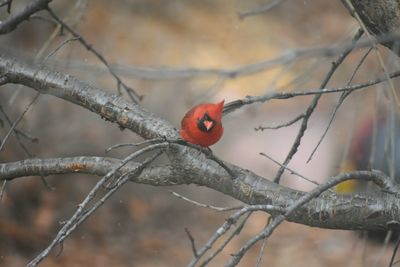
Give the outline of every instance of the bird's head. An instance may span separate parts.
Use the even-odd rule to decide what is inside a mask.
[[[224,99],[222,101],[216,104],[204,104],[203,108],[199,110],[200,112],[198,116],[197,124],[199,129],[204,132],[210,132],[216,125],[221,123],[222,113],[224,103]]]

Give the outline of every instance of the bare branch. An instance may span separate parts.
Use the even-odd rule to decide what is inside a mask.
[[[53,0],[33,0],[28,3],[24,10],[16,14],[11,15],[6,19],[0,23],[0,34],[5,34],[10,32],[14,30],[18,25],[24,21],[29,19],[31,15],[47,8],[49,3]]]
[[[19,145],[26,154],[30,157],[32,157],[32,155],[27,148],[23,143],[21,140],[20,135],[23,136],[24,134],[20,131],[14,128],[15,135],[18,143]],[[13,124],[13,123],[1,105],[0,106],[0,113],[2,113],[10,127],[11,129]],[[20,133],[22,134],[19,134]]]
[[[337,112],[343,103],[344,101],[353,91],[344,91],[346,92],[342,92],[337,104],[336,104],[332,113],[328,124],[324,132],[307,160],[307,163],[310,162],[313,156],[325,137],[329,129],[332,124]],[[347,85],[350,85],[357,72],[373,48],[371,47],[364,55],[356,67]]]
[[[47,7],[47,10],[54,19],[65,29],[73,35],[75,39],[79,41],[87,50],[91,52],[105,65],[109,72],[115,79],[117,82],[117,87],[122,86],[130,98],[134,103],[136,103],[142,99],[143,97],[136,93],[135,90],[126,85],[114,71],[109,64],[107,60],[103,57],[101,53],[99,52],[80,35],[70,27],[62,20],[57,16],[51,8]]]
[[[170,193],[176,197],[186,201],[192,204],[197,206],[214,210],[220,212],[226,211],[237,210],[243,208],[243,206],[229,207],[219,207],[211,205],[200,203],[198,202],[181,195],[173,191],[170,191]]]
[[[110,65],[113,70],[118,74],[137,78],[153,80],[174,79],[185,79],[195,77],[217,76],[223,79],[234,79],[238,77],[259,73],[282,65],[286,65],[298,60],[306,58],[331,57],[349,49],[364,48],[368,48],[372,45],[369,39],[362,38],[355,44],[352,42],[345,42],[341,44],[321,46],[321,47],[302,48],[287,50],[280,55],[273,58],[263,60],[249,64],[242,65],[230,68],[205,68],[183,67],[150,67],[132,66]],[[376,40],[375,44],[386,41],[396,41],[400,40],[400,36],[395,34],[387,34],[389,35],[376,36]],[[73,65],[77,68],[82,67],[78,62]],[[101,71],[95,66],[91,66],[91,69]]]
[[[326,88],[315,90],[316,89],[311,89],[303,91],[291,91],[275,92],[263,95],[264,96],[248,96],[243,99],[237,100],[227,103],[224,107],[224,115],[228,114],[244,106],[256,103],[261,103],[272,100],[277,99],[281,100],[284,99],[288,99],[300,96],[305,96],[334,93],[355,91],[368,88],[369,87],[387,81],[386,77],[382,77],[362,83],[340,87],[334,88]],[[389,76],[390,79],[396,78],[400,76],[400,71],[395,71],[397,72],[390,73]]]
[[[274,8],[276,6],[280,4],[284,0],[272,0],[252,10],[241,12],[238,14],[240,18],[240,19],[244,19],[248,17],[262,14],[267,12]]]
[[[105,153],[109,153],[112,150],[117,149],[123,147],[137,147],[143,145],[158,143],[166,140],[163,138],[154,138],[156,139],[152,139],[146,140],[142,142],[137,143],[133,143],[117,144],[110,147],[105,150]]]
[[[287,166],[293,157],[297,152],[301,142],[303,136],[308,126],[308,122],[317,105],[322,94],[316,94],[310,104],[304,113],[304,117],[302,118],[302,122],[300,128],[291,148],[285,159],[283,163],[284,166]],[[330,70],[327,74],[322,83],[320,87],[321,90],[326,87],[326,86],[336,71],[337,69],[354,48],[349,48],[341,54],[335,62],[333,62]],[[274,178],[274,182],[279,183],[281,176],[285,169],[281,166]],[[353,39],[354,45],[361,37],[364,31],[359,30],[356,34]]]
[[[304,176],[297,172],[286,166],[285,166],[263,152],[259,153],[259,154],[267,158],[273,162],[281,167],[283,167],[290,172],[290,173],[295,175],[306,181],[307,181],[315,185],[319,185],[319,183]]]
[[[250,206],[247,206],[236,212],[227,219],[223,225],[218,228],[212,236],[206,243],[205,245],[198,250],[198,256],[192,259],[192,260],[188,265],[188,267],[194,267],[201,257],[209,250],[210,250],[217,240],[225,234],[243,215],[253,211],[262,210],[272,212],[283,212],[284,209],[270,205],[254,205]]]
[[[165,136],[172,139],[177,139],[179,135],[172,125],[166,121],[155,117],[155,115],[145,111],[138,105],[124,99],[116,95],[105,92],[91,86],[69,75],[65,75],[49,69],[41,65],[34,66],[29,64],[25,64],[14,59],[8,58],[4,55],[0,55],[0,76],[4,76],[8,78],[8,82],[13,83],[21,84],[32,88],[43,94],[50,94],[78,105],[98,114],[105,119],[118,123],[122,128],[128,128],[147,139]]]
[[[393,252],[388,266],[391,267],[397,263],[397,262],[395,263],[394,261],[398,250],[400,245],[400,238],[399,238],[396,243],[395,247],[393,248]]]
[[[51,71],[42,66],[37,69],[0,55],[0,75],[7,75],[12,82],[26,85],[46,94],[51,94],[84,107],[104,117],[136,132],[146,139],[165,137],[171,140],[178,138],[178,132],[167,122],[144,110],[140,107],[117,96],[94,88],[70,76]],[[218,164],[206,158],[204,154],[189,147],[177,146],[171,146],[168,152],[172,165],[164,168],[165,173],[148,172],[143,182],[154,185],[179,184],[193,183],[208,187],[233,197],[248,204],[260,204],[271,203],[278,206],[287,206],[288,202],[299,198],[304,193],[277,185],[249,171],[225,162],[226,166],[237,174],[237,178],[233,181]],[[356,199],[350,196],[342,196],[331,199],[321,198],[307,206],[293,217],[289,217],[290,221],[300,222],[307,225],[328,228],[337,228],[340,224],[342,229],[358,229],[362,224],[365,229],[372,229],[381,227],[388,222],[398,218],[397,212],[380,212],[377,217],[367,223],[365,218],[377,212],[378,208],[382,211],[387,209],[386,201],[390,200],[393,206],[400,206],[399,200],[386,196],[378,201],[376,195],[358,195]],[[1,165],[1,170],[6,170],[8,166],[18,166],[18,164],[6,163]],[[321,212],[326,212],[325,221],[319,220]],[[378,202],[373,205],[364,205],[372,199]],[[357,205],[364,206],[363,210],[359,210]],[[349,213],[352,217],[348,224],[342,222],[349,221]],[[280,197],[276,199],[276,192],[280,192]],[[330,216],[333,208],[335,216]],[[326,201],[330,203],[329,207],[325,205]],[[346,203],[355,204],[351,206]]]
[[[341,174],[331,178],[324,184],[320,185],[294,202],[293,205],[289,206],[284,214],[280,214],[274,217],[271,222],[262,232],[251,239],[243,246],[238,251],[231,259],[226,266],[232,267],[237,265],[245,253],[258,241],[269,237],[276,228],[293,213],[297,211],[300,207],[309,202],[314,198],[319,196],[328,189],[344,181],[352,179],[371,181],[386,191],[399,197],[400,191],[400,187],[394,183],[394,181],[383,173],[379,171],[356,171],[354,172]]]
[[[185,228],[185,231],[191,243],[191,245],[194,257],[198,257],[197,249],[196,248],[194,239],[192,235],[188,229],[189,228]]]
[[[0,144],[0,151],[2,150],[9,137],[11,134],[15,129],[15,128],[25,115],[33,104],[34,104],[40,95],[40,93],[37,93],[35,97],[33,99],[27,106],[25,109],[20,115],[14,122],[11,126],[9,130],[4,138]]]
[[[7,180],[4,180],[1,187],[0,192],[0,203],[3,199],[4,193],[6,188],[7,182]]]
[[[43,63],[44,62],[49,58],[52,56],[64,46],[68,43],[71,42],[78,40],[80,38],[74,37],[72,38],[70,38],[64,41],[56,48],[43,59]]]
[[[12,2],[14,0],[4,0],[1,4],[0,2],[0,7],[7,6],[7,12],[10,14]]]
[[[42,260],[48,256],[51,251],[56,245],[61,243],[83,222],[113,194],[118,189],[123,185],[130,180],[131,176],[136,176],[140,174],[148,164],[152,162],[155,158],[159,156],[161,152],[158,152],[148,158],[134,169],[117,177],[115,184],[106,194],[87,211],[84,210],[93,199],[98,191],[114,176],[115,176],[120,169],[130,161],[143,154],[144,153],[158,149],[165,146],[165,144],[157,144],[155,145],[151,145],[131,154],[114,167],[104,176],[98,182],[79,205],[75,212],[59,231],[57,235],[46,249],[45,249],[26,265],[29,267],[33,267],[38,265]]]
[[[219,253],[223,251],[223,250],[230,242],[235,236],[239,235],[245,224],[248,220],[252,214],[252,212],[248,212],[250,213],[247,213],[240,223],[236,226],[235,230],[233,231],[232,232],[220,246],[218,249],[217,249],[207,258],[198,266],[200,267],[204,267],[216,257]]]
[[[208,187],[237,199],[250,205],[269,203],[275,207],[286,207],[303,196],[305,193],[275,184],[248,171],[242,170],[242,175],[237,179],[233,180],[226,176],[225,172],[215,163],[205,164],[205,157],[198,153],[195,155],[183,154],[191,159],[190,163],[181,165],[179,161],[188,160],[181,158],[172,165],[148,167],[138,177],[132,177],[130,181],[158,186],[188,184],[193,183]],[[324,228],[353,230],[360,229],[370,230],[394,227],[395,225],[387,222],[400,221],[400,199],[392,195],[376,192],[366,194],[350,195],[324,194],[297,211],[295,215],[289,216],[288,220],[306,225]],[[10,180],[19,177],[43,174],[44,176],[48,175],[72,173],[86,173],[101,176],[106,174],[115,166],[122,162],[118,159],[95,157],[76,157],[74,158],[44,159],[31,159],[20,161],[0,164],[0,180]],[[124,173],[137,167],[137,163],[129,162],[119,170]],[[349,179],[355,173],[349,173]],[[276,197],[276,192],[279,192],[279,198]],[[230,166],[238,171],[238,167]],[[390,183],[384,187],[391,187]]]
[[[268,129],[275,129],[273,130],[279,129],[285,127],[291,126],[292,125],[304,117],[304,114],[300,114],[293,119],[285,123],[277,125],[271,126],[261,126],[261,125],[256,128],[253,129],[256,131],[263,131]]]

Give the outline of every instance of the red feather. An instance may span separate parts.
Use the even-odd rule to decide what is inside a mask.
[[[222,121],[221,123],[224,100],[216,104],[208,103],[200,104],[194,107],[186,113],[181,122],[181,131],[180,131],[182,139],[190,143],[202,146],[207,147],[214,144],[222,137],[223,132]]]

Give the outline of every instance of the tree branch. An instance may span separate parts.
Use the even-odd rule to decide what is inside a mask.
[[[134,182],[158,186],[189,184],[193,183],[211,188],[215,190],[228,195],[250,205],[270,205],[284,208],[292,205],[306,194],[271,182],[253,173],[235,168],[241,171],[243,175],[233,181],[228,177],[223,169],[213,162],[208,165],[204,155],[198,153],[197,158],[201,163],[194,161],[190,166],[178,164],[148,167],[138,176],[130,180]],[[382,192],[376,192],[354,195],[343,195],[326,192],[315,198],[297,210],[286,219],[290,221],[316,227],[335,229],[353,230],[360,229],[368,230],[377,229],[396,229],[400,224],[400,199],[395,195]],[[83,173],[102,176],[108,173],[115,165],[121,163],[119,159],[96,157],[74,157],[72,158],[37,159],[31,159],[0,164],[0,180],[11,180],[19,177],[37,175],[51,175],[71,173]],[[393,186],[374,172],[361,171],[340,175],[352,180],[352,178],[366,180],[376,179],[375,183],[381,181],[382,186],[389,190]],[[139,163],[130,162],[119,170],[124,173],[137,167]],[[194,154],[188,153],[188,157]]]
[[[10,32],[17,28],[17,26],[21,23],[26,20],[29,20],[30,16],[39,11],[47,8],[48,4],[53,0],[36,0],[32,1],[28,4],[27,5],[24,10],[18,13],[11,15],[6,19],[0,23],[0,34],[5,34]]]
[[[121,127],[130,129],[144,138],[148,139],[158,137],[166,137],[172,139],[178,138],[178,133],[169,122],[162,120],[154,115],[144,110],[138,105],[113,94],[100,90],[80,81],[72,76],[63,74],[49,69],[42,65],[33,65],[24,63],[0,54],[0,77],[7,77],[7,82],[25,85],[43,94],[47,94],[55,96],[83,107],[99,115],[107,120],[118,123]]]
[[[275,184],[249,171],[228,163],[223,163],[237,175],[234,181],[219,164],[208,158],[200,151],[182,145],[170,144],[167,152],[171,162],[169,166],[147,168],[134,182],[156,185],[196,184],[208,187],[251,205],[258,204],[270,204],[276,206],[287,207],[306,193]],[[178,138],[178,133],[170,123],[144,110],[139,106],[120,97],[90,86],[68,75],[64,75],[41,66],[34,67],[0,55],[0,76],[7,76],[11,82],[26,85],[42,93],[53,95],[83,107],[98,114],[103,117],[131,130],[148,139],[159,137],[174,139]],[[388,194],[380,192],[350,196],[344,195],[324,194],[303,206],[295,213],[288,217],[289,221],[322,228],[343,229],[387,229],[395,227],[400,220],[400,199]],[[13,163],[4,163],[0,165],[0,179],[11,179],[10,173],[14,173],[14,177],[26,175],[51,174],[55,172],[66,173],[84,172],[98,175],[99,169],[109,167],[113,162],[109,160],[103,162],[98,158],[84,158],[70,158],[64,167],[56,171],[55,163],[59,164],[60,160],[43,162],[43,160],[35,159]],[[89,165],[80,166],[83,161]]]

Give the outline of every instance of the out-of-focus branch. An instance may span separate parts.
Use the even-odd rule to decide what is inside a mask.
[[[7,12],[9,13],[11,12],[11,8],[12,2],[14,0],[4,0],[1,4],[0,2],[0,7],[7,6]]]
[[[87,50],[91,52],[105,65],[109,72],[115,79],[117,82],[117,87],[119,92],[120,90],[121,85],[122,86],[132,101],[136,103],[140,100],[141,100],[143,96],[138,95],[135,91],[122,81],[121,79],[114,71],[110,66],[108,62],[103,56],[103,55],[94,48],[93,45],[89,44],[82,36],[75,31],[68,25],[59,17],[54,12],[51,8],[47,7],[47,10],[49,13],[62,27],[73,35],[75,39],[79,41]]]
[[[173,79],[184,79],[198,77],[217,76],[228,79],[233,79],[239,77],[258,73],[280,66],[289,64],[297,60],[308,58],[319,58],[324,57],[328,58],[341,53],[350,48],[367,48],[371,46],[371,41],[366,38],[361,38],[355,45],[354,42],[344,42],[339,44],[327,45],[317,47],[290,49],[277,56],[252,63],[237,66],[229,68],[205,68],[183,67],[170,67],[166,66],[160,67],[130,66],[120,65],[110,65],[113,70],[118,74],[135,78],[154,80]],[[400,41],[400,36],[395,34],[385,34],[387,35],[376,36],[375,44],[382,42],[391,42]],[[82,68],[87,67],[87,63],[83,65],[79,62],[72,62],[73,68]],[[95,66],[90,66],[91,71],[102,73],[104,71]],[[56,66],[58,62],[53,62]]]
[[[259,6],[258,7],[251,10],[240,12],[238,14],[241,19],[244,19],[248,17],[262,14],[267,12],[274,8],[276,6],[280,4],[284,1],[282,0],[272,0]]]
[[[9,17],[0,23],[0,34],[5,34],[10,32],[14,30],[18,25],[24,21],[29,19],[31,15],[41,10],[46,9],[48,5],[52,0],[33,0],[26,6],[24,10],[18,13],[10,15]]]

